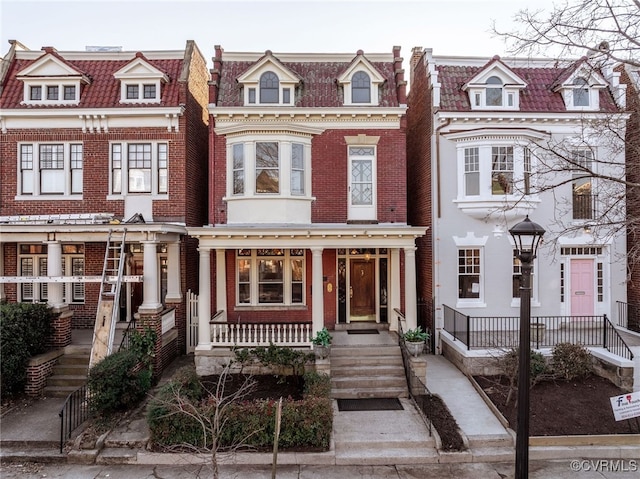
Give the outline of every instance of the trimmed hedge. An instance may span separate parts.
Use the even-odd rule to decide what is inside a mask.
[[[46,304],[30,303],[2,303],[0,307],[0,349],[2,356],[0,363],[1,379],[1,393],[3,398],[19,392],[23,390],[26,382],[28,361],[30,357],[46,352],[52,329],[51,325],[53,317],[51,310]]]
[[[198,398],[198,392],[192,381],[179,378],[166,384],[150,403],[147,416],[153,444],[159,446],[180,446],[189,445],[199,448],[208,448],[212,445],[211,431],[207,431],[206,439],[201,425],[192,417],[179,411],[176,402],[179,396],[184,407],[186,405],[208,420],[215,414],[215,398],[210,395]],[[279,447],[283,449],[329,450],[332,427],[332,407],[330,397],[330,380],[328,376],[315,373],[304,374],[305,395],[302,400],[283,399]],[[253,400],[234,403],[224,408],[223,423],[218,441],[221,449],[227,449],[240,446],[261,449],[272,448],[275,428],[275,416],[278,400]]]

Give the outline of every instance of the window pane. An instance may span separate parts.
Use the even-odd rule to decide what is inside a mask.
[[[586,79],[579,77],[575,79],[573,84],[577,87],[573,89],[573,102],[574,106],[589,106],[589,94],[588,83]]]
[[[47,86],[47,99],[50,100],[58,100],[59,98],[59,87],[57,86]]]
[[[492,87],[487,87],[486,92],[486,106],[502,106],[502,82],[497,76],[491,76],[487,81],[487,85],[500,85],[500,88]]]
[[[76,98],[76,87],[74,86],[64,86],[64,100],[75,100]]]
[[[151,192],[151,144],[128,144],[129,192]]]
[[[371,84],[369,76],[364,72],[358,72],[353,75],[352,80],[352,103],[371,103]]]
[[[139,89],[138,85],[127,85],[126,88],[126,98],[129,99],[136,99],[140,98],[138,93]]]
[[[122,144],[111,144],[111,157],[112,179],[112,193],[122,193]]]
[[[44,194],[64,194],[65,188],[64,155],[64,146],[56,144],[45,144],[40,146],[40,192]]]
[[[30,88],[30,100],[41,100],[42,98],[42,87],[40,86],[33,86],[31,87]]]
[[[33,258],[21,258],[20,263],[21,267],[20,276],[34,276],[34,269]],[[22,295],[22,301],[28,301],[33,300],[33,283],[21,283]]]
[[[143,94],[145,99],[155,99],[156,97],[156,85],[152,84],[145,84],[143,87]]]
[[[238,277],[238,303],[250,303],[251,299],[250,294],[250,285],[251,259],[241,259],[237,261]]]
[[[272,72],[266,72],[261,76],[260,81],[260,103],[279,103],[279,80],[277,76]]]
[[[475,147],[476,148],[467,148],[464,150],[465,156],[465,195],[480,195],[479,174],[479,148]]]
[[[512,194],[513,190],[513,147],[492,147],[492,192],[494,195],[501,194]]]
[[[289,104],[290,102],[290,89],[288,88],[284,89],[283,90],[283,103],[285,104]]]
[[[272,142],[263,142],[261,143],[256,143],[256,193],[279,193],[279,158],[278,143]]]
[[[371,205],[373,202],[373,187],[372,182],[373,168],[371,160],[352,160],[351,164],[352,172],[351,195],[352,205]]]
[[[249,94],[249,103],[254,104],[256,103],[256,92],[255,88],[250,88],[248,92]]]
[[[291,183],[291,192],[295,195],[304,195],[304,190],[305,177],[304,172],[304,145],[295,143],[292,146],[292,160]]]
[[[244,194],[244,144],[234,144],[233,147],[233,194]]]
[[[463,299],[472,299],[480,297],[480,249],[460,249],[458,252],[458,298]]]
[[[84,283],[72,283],[72,301],[78,302],[84,301],[85,297],[85,292]],[[84,258],[76,257],[78,258],[72,258],[72,276],[84,276]]]
[[[71,152],[70,150],[71,159],[70,157],[71,171],[71,193],[82,193],[83,185],[83,144],[74,144],[70,146]]]
[[[157,145],[158,151],[158,193],[167,193],[168,189],[168,163],[167,144],[161,143]]]
[[[279,259],[265,259],[258,261],[259,285],[259,297],[258,299],[259,303],[284,303],[283,288],[283,260]]]

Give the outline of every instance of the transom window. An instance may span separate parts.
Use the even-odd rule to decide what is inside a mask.
[[[79,143],[21,143],[18,149],[19,159],[18,190],[20,195],[38,196],[43,195],[53,195],[64,196],[81,195],[83,190],[83,145]]]
[[[303,249],[271,249],[243,249],[237,250],[236,258],[237,274],[237,305],[289,305],[304,304],[305,264],[305,253]]]
[[[111,143],[111,194],[139,193],[152,194],[168,194],[168,143]]]
[[[362,71],[354,73],[351,84],[352,88],[352,103],[371,103],[371,81],[369,75]]]

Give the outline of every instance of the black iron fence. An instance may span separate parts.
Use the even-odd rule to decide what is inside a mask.
[[[618,326],[626,328],[632,331],[640,332],[640,305],[630,304],[625,302],[617,301],[617,306],[618,320],[617,322]]]
[[[553,347],[557,344],[566,342],[586,346],[604,347],[609,351],[627,359],[633,359],[633,354],[606,315],[601,316],[537,316],[531,318],[530,328],[531,347],[536,349],[549,347]],[[514,348],[519,346],[520,317],[471,317],[443,304],[444,316],[444,329],[457,340],[463,343],[467,349]]]
[[[129,350],[131,345],[131,337],[136,329],[137,325],[135,320],[131,320],[128,324],[126,329],[125,329],[123,334],[121,344],[120,342],[119,350]]]
[[[73,431],[85,421],[91,417],[93,413],[91,407],[89,386],[85,384],[69,395],[66,400],[59,414],[60,420],[60,452],[62,453],[66,441],[70,438]]]
[[[417,304],[417,324],[423,328],[430,335],[427,341],[428,351],[426,352],[433,354],[435,351],[435,333],[434,335],[435,328],[434,319],[435,317],[434,304],[433,300],[429,300],[424,298],[419,298]]]

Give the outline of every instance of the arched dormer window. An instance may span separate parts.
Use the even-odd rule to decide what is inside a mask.
[[[279,81],[278,77],[275,73],[271,72],[265,72],[260,78],[260,103],[279,103]]]
[[[487,85],[486,92],[486,106],[502,106],[503,89],[502,88],[503,82],[499,77],[495,76],[491,76],[486,80]]]
[[[371,103],[371,81],[369,75],[363,71],[359,71],[354,74],[352,80],[352,103]]]
[[[573,106],[589,106],[589,94],[588,83],[586,79],[582,77],[576,77],[573,83],[574,87],[573,92]]]

